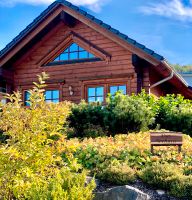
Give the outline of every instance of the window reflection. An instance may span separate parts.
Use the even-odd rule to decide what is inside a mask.
[[[26,102],[30,100],[30,95],[29,91],[25,91],[24,94],[24,105],[26,106],[30,106],[30,103],[28,102]]]
[[[126,94],[126,88],[127,90],[126,85],[118,85],[116,86],[110,86],[110,93],[113,97],[117,91],[121,91],[125,96]]]
[[[70,46],[56,58],[55,57],[54,62],[63,61],[75,60],[84,59],[88,59],[95,58],[95,56],[84,49],[76,44],[77,43],[72,43],[71,46]]]
[[[89,104],[91,102],[100,102],[100,103],[104,102],[104,87],[100,86],[102,87],[89,87],[88,90],[88,100]]]
[[[45,92],[45,101],[48,103],[53,102],[54,103],[58,103],[59,101],[59,90],[48,90],[46,91]]]

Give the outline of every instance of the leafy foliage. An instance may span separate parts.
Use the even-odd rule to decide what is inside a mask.
[[[74,134],[70,136],[83,137],[93,137],[100,136],[104,135],[104,130],[103,130],[105,126],[104,120],[105,116],[105,111],[101,105],[99,104],[88,104],[84,101],[83,101],[78,105],[73,105],[71,114],[70,114],[68,118],[69,126],[70,128],[74,128]],[[99,132],[95,130],[98,129],[99,129]]]
[[[183,65],[175,64],[170,65],[177,71],[180,72],[191,72],[192,70],[192,65]]]
[[[148,105],[148,101],[145,100],[142,95],[134,95],[134,94],[130,96],[124,95],[120,92],[117,92],[115,96],[113,97],[109,95],[106,106],[103,106],[99,104],[88,104],[83,101],[78,105],[73,105],[72,112],[68,118],[69,126],[70,128],[74,128],[75,132],[74,136],[79,137],[94,137],[106,135],[114,135],[118,133],[124,133],[143,130],[147,130],[149,125],[151,125],[154,121],[154,116],[155,114],[152,109]]]
[[[186,197],[191,199],[192,195],[192,176],[187,176],[183,175],[183,172],[181,168],[172,164],[165,163],[165,164],[156,163],[151,166],[149,166],[145,169],[143,171],[141,174],[141,177],[143,181],[158,188],[160,187],[160,188],[168,190],[172,195],[182,198],[182,197]]]
[[[150,149],[150,137],[149,132],[141,133],[134,133],[119,135],[112,137],[86,138],[82,140],[76,139],[78,138],[67,140],[66,143],[60,149],[63,154],[63,159],[66,160],[66,155],[73,155],[82,166],[90,171],[90,173],[103,180],[116,184],[126,184],[135,180],[135,178],[140,177],[145,182],[156,187],[168,190],[174,196],[191,198],[191,184],[192,162],[192,138],[187,135],[183,135],[183,142],[182,153],[177,153],[177,147],[155,147],[155,155],[151,154]]]
[[[100,167],[97,171],[97,177],[98,177],[102,180],[112,183],[120,185],[123,185],[134,182],[136,180],[136,176],[135,172],[130,166],[125,163],[121,163],[117,160],[115,159],[109,162],[106,162],[102,165]]]
[[[79,167],[74,158],[70,157],[70,163],[64,163],[57,148],[58,141],[52,140],[51,136],[61,136],[64,131],[63,125],[70,111],[70,104],[65,102],[58,104],[46,104],[44,100],[44,93],[45,81],[48,77],[44,72],[39,78],[39,83],[34,83],[35,85],[33,89],[29,91],[31,95],[29,100],[30,108],[25,108],[21,99],[21,95],[18,91],[11,95],[6,95],[10,102],[2,106],[2,111],[0,114],[0,128],[8,138],[5,143],[0,145],[0,199],[34,199],[38,200],[42,199],[62,199],[66,200],[79,199],[92,199],[92,191],[94,187],[94,183],[92,182],[85,187],[85,173],[78,173]]]
[[[184,97],[180,95],[174,96],[176,95],[168,95],[165,97],[161,97],[156,101],[155,105],[157,110],[156,111],[156,119],[155,124],[159,124],[161,128],[173,131],[180,131],[184,133],[189,133],[187,134],[192,135],[192,103],[190,100],[184,99]]]
[[[70,137],[95,137],[107,135],[113,135],[121,133],[125,134],[129,132],[137,132],[146,130],[151,129],[164,129],[172,131],[177,131],[192,135],[192,101],[190,100],[184,99],[184,97],[180,95],[168,95],[164,97],[156,98],[143,92],[141,94],[128,96],[117,92],[115,96],[109,96],[107,99],[107,104],[103,107],[99,104],[88,104],[83,102],[78,105],[74,105],[71,113],[68,119],[69,127],[74,129],[75,133]]]

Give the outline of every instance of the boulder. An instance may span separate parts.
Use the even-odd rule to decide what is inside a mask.
[[[100,192],[96,192],[95,195],[94,200],[146,200],[150,199],[148,195],[133,187],[129,186],[126,185],[126,186],[115,187],[107,190],[108,191]]]

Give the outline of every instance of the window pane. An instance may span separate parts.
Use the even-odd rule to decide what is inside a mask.
[[[78,53],[76,52],[72,53],[70,53],[70,60],[73,60],[78,59]]]
[[[126,85],[121,85],[123,86],[119,86],[119,90],[122,91],[125,96],[126,94]]]
[[[59,55],[54,61],[59,61],[60,59]]]
[[[77,44],[73,43],[70,47],[70,52],[78,51],[78,47]]]
[[[45,94],[45,99],[52,99],[52,91],[46,91]]]
[[[79,52],[79,59],[84,59],[88,57],[88,53],[85,51],[81,51],[83,52]]]
[[[104,100],[104,98],[102,97],[97,97],[96,100],[97,102],[101,102],[101,104]]]
[[[30,94],[27,90],[26,92],[25,90],[24,97],[25,106],[29,106],[31,105],[27,102],[25,102],[30,100]]]
[[[55,103],[59,103],[59,99],[55,99],[51,102]]]
[[[96,95],[95,92],[95,88],[88,88],[88,97],[92,97]]]
[[[60,55],[60,60],[63,61],[68,60],[68,53],[64,53]]]
[[[59,90],[53,90],[53,99],[59,99]]]
[[[79,51],[86,51],[81,47],[79,46]]]
[[[96,96],[103,96],[104,94],[104,87],[97,87],[96,90]]]
[[[89,53],[89,58],[94,58],[95,56],[93,54]]]
[[[68,48],[62,53],[68,53],[69,52],[69,48]]]
[[[91,102],[95,102],[95,97],[89,97],[88,100],[89,104]]]
[[[111,95],[115,95],[115,93],[116,93],[118,89],[117,86],[111,86],[110,89],[110,93]]]

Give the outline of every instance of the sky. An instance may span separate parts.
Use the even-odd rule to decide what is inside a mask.
[[[134,39],[155,51],[166,58],[168,62],[175,64],[177,63],[183,65],[192,64],[192,0],[68,0],[71,2],[81,7],[106,23],[110,24],[113,27],[126,34],[133,39]],[[43,11],[46,7],[54,1],[52,0],[0,0],[0,49],[3,48]]]

